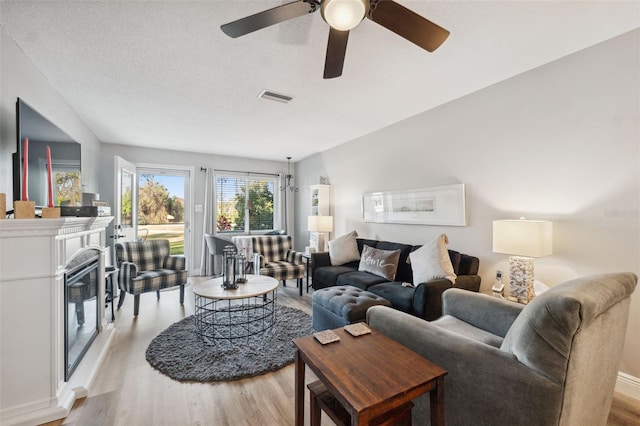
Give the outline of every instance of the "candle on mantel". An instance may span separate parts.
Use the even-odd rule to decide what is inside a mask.
[[[28,138],[25,137],[23,147],[23,169],[22,192],[22,201],[28,201],[28,142]]]
[[[46,205],[50,208],[54,208],[53,199],[52,176],[52,168],[51,155],[51,151],[49,146],[47,146],[46,149],[47,156],[48,188],[48,205]]]

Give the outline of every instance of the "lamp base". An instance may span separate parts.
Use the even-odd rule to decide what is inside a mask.
[[[517,256],[511,256],[509,259],[510,274],[509,278],[510,292],[510,299],[515,299],[520,303],[527,303],[535,297],[533,265],[533,258]]]
[[[310,232],[310,247],[314,249],[316,253],[317,252],[327,252],[325,233],[317,232]]]

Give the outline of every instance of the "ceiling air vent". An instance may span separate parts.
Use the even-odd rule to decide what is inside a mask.
[[[289,103],[293,98],[293,97],[286,95],[267,90],[262,90],[258,96],[260,98],[286,103]]]

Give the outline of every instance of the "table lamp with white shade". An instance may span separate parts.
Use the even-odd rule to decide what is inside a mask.
[[[510,273],[509,281],[511,297],[522,303],[526,303],[535,297],[534,282],[533,258],[546,256],[552,254],[552,222],[541,220],[528,220],[522,218],[518,220],[493,220],[493,252],[512,255],[509,259],[509,267]]]
[[[310,246],[318,252],[322,252],[327,251],[327,241],[328,239],[327,234],[333,231],[333,216],[308,216],[308,231],[310,231]]]

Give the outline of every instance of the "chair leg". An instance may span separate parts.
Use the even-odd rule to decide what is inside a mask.
[[[139,310],[140,299],[140,295],[138,294],[139,295],[134,295],[134,316],[138,316]]]
[[[119,293],[119,298],[117,308],[120,309],[124,302],[125,297],[126,293],[126,292],[121,290]]]
[[[158,291],[160,290],[156,291],[157,295],[157,300],[161,299],[160,298],[160,291]]]
[[[180,304],[183,305],[184,303],[185,286],[184,285],[180,285]]]

